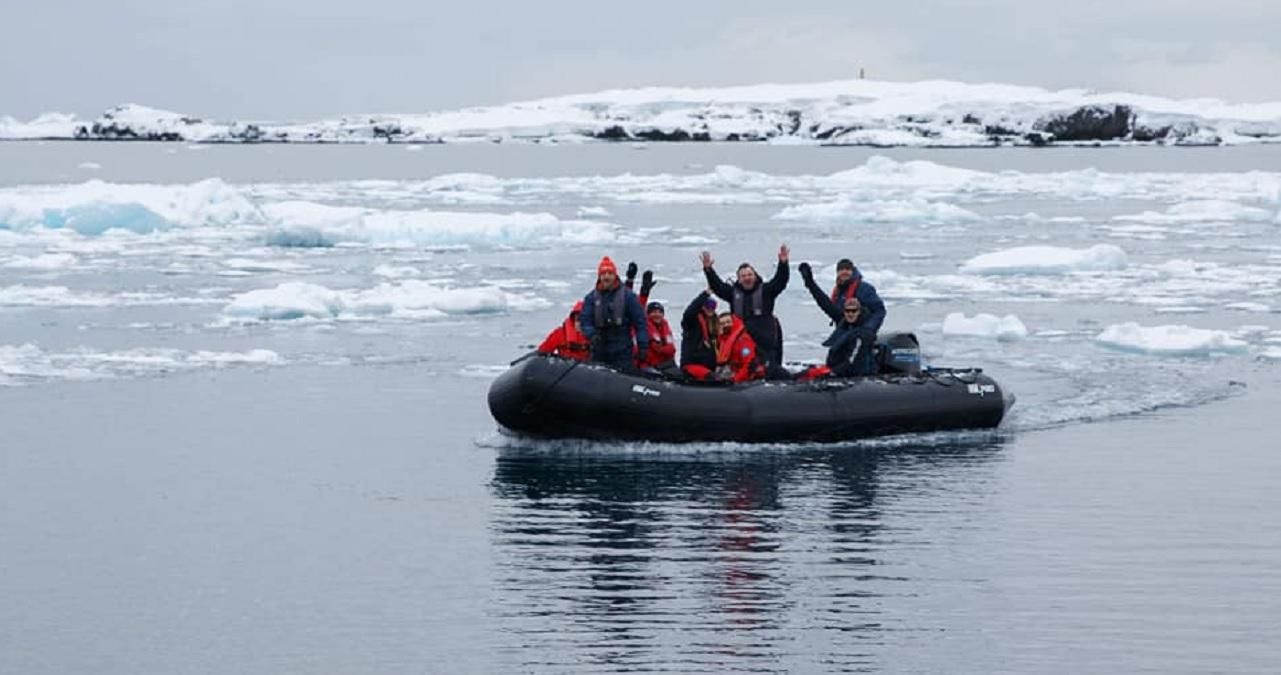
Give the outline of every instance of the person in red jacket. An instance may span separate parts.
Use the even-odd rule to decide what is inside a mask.
[[[672,330],[665,317],[665,310],[662,304],[658,302],[649,302],[646,308],[650,340],[647,352],[639,355],[638,361],[641,368],[654,368],[660,370],[675,369],[676,346]]]
[[[765,378],[766,367],[758,361],[756,342],[747,331],[744,322],[738,317],[730,312],[724,312],[718,316],[718,327],[720,331],[717,364],[718,379],[726,379],[736,383]]]
[[[565,358],[581,361],[587,361],[590,356],[590,343],[582,333],[579,326],[579,319],[583,306],[583,302],[579,301],[574,306],[570,314],[563,324],[552,330],[537,348],[537,352],[541,354],[552,354]]]

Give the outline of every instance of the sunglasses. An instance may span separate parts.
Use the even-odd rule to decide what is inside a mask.
[[[844,313],[849,314],[856,314],[860,313],[861,309],[857,308],[846,308],[845,310],[844,308]]]

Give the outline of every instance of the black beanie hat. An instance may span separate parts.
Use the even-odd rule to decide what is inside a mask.
[[[837,262],[836,268],[838,271],[844,269],[848,269],[853,270],[855,266],[851,260],[847,258],[844,258]]]
[[[665,310],[663,306],[660,302],[655,301],[648,303],[646,309],[646,313],[653,312],[651,311],[657,310],[665,314]]]

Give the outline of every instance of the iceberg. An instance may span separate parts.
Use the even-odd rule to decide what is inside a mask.
[[[1247,343],[1234,337],[1228,331],[1193,328],[1185,325],[1167,325],[1147,327],[1134,322],[1110,325],[1095,340],[1103,346],[1123,351],[1162,356],[1203,356],[1217,354],[1244,352],[1248,347]]]
[[[0,139],[148,140],[205,143],[291,142],[295,143],[376,142],[432,143],[447,142],[549,142],[581,139],[635,143],[658,142],[757,141],[780,145],[811,144],[944,147],[1016,145],[1149,143],[1207,145],[1281,141],[1281,102],[1234,104],[1212,99],[1172,99],[1131,93],[943,81],[895,82],[858,79],[804,84],[772,84],[711,88],[652,87],[614,90],[481,107],[412,114],[368,114],[309,122],[215,121],[135,104],[120,105],[89,121],[51,112],[28,122],[0,117]]]
[[[982,313],[969,317],[962,313],[950,313],[945,318],[942,325],[943,335],[996,338],[1001,341],[1017,341],[1027,337],[1028,330],[1021,320],[1015,315],[1000,317],[990,314]]]
[[[1029,246],[1006,249],[976,256],[961,265],[960,272],[968,274],[1001,275],[1029,274],[1034,275],[1053,275],[1080,272],[1108,271],[1124,269],[1129,263],[1124,251],[1115,245],[1099,244],[1086,249],[1077,249],[1049,246]]]
[[[98,235],[112,229],[146,233],[181,227],[220,226],[263,221],[263,216],[257,206],[235,188],[215,177],[189,185],[128,185],[107,183],[95,180],[76,185],[11,188],[0,190],[0,229],[25,230],[36,228],[66,228],[85,235]]]

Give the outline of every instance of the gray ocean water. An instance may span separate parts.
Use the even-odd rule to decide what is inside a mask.
[[[1277,452],[1281,286],[1281,195],[1266,186],[1281,166],[1281,148],[986,150],[833,149],[724,145],[193,147],[178,144],[4,143],[0,157],[0,319],[0,673],[508,673],[513,672],[1274,673],[1281,658],[1281,459]],[[498,432],[484,404],[490,378],[560,321],[604,254],[656,269],[659,297],[678,307],[700,290],[696,253],[707,246],[726,267],[748,259],[766,268],[780,241],[819,265],[852,256],[887,296],[890,327],[917,332],[935,363],[982,366],[1020,398],[1002,429],[822,446],[695,446],[528,441]],[[52,208],[88,179],[125,193],[141,184],[184,185],[216,177],[257,205],[280,201],[497,213],[546,212],[568,223],[589,207],[620,228],[613,240],[531,239],[508,228],[468,234],[467,244],[366,244],[300,248],[265,245],[263,237],[229,238],[215,226],[129,234],[52,235],[3,212],[9,194]],[[328,320],[229,321],[224,307],[243,293],[300,281],[335,289],[403,288],[381,265],[462,288],[503,287],[513,300],[499,310],[341,315]],[[1124,270],[984,278],[957,274],[960,262],[1023,244],[1082,248],[1103,243],[1125,249]],[[1095,336],[1125,322],[1226,331],[1245,347],[1183,356],[1107,348]],[[779,303],[791,359],[820,359],[826,324],[796,282]],[[939,325],[949,312],[1017,314],[1030,335],[1015,341],[944,334]],[[986,172],[1007,190],[915,184],[911,160]],[[805,178],[870,166],[878,176],[906,176],[879,205],[859,187],[828,187]],[[798,221],[777,217],[785,207],[830,202],[857,191],[865,215]],[[1182,189],[1203,205],[1221,195],[1244,209],[1177,210]],[[224,357],[270,349],[270,363]],[[931,209],[938,202],[963,207],[976,218]],[[463,173],[448,190],[426,180]]]

